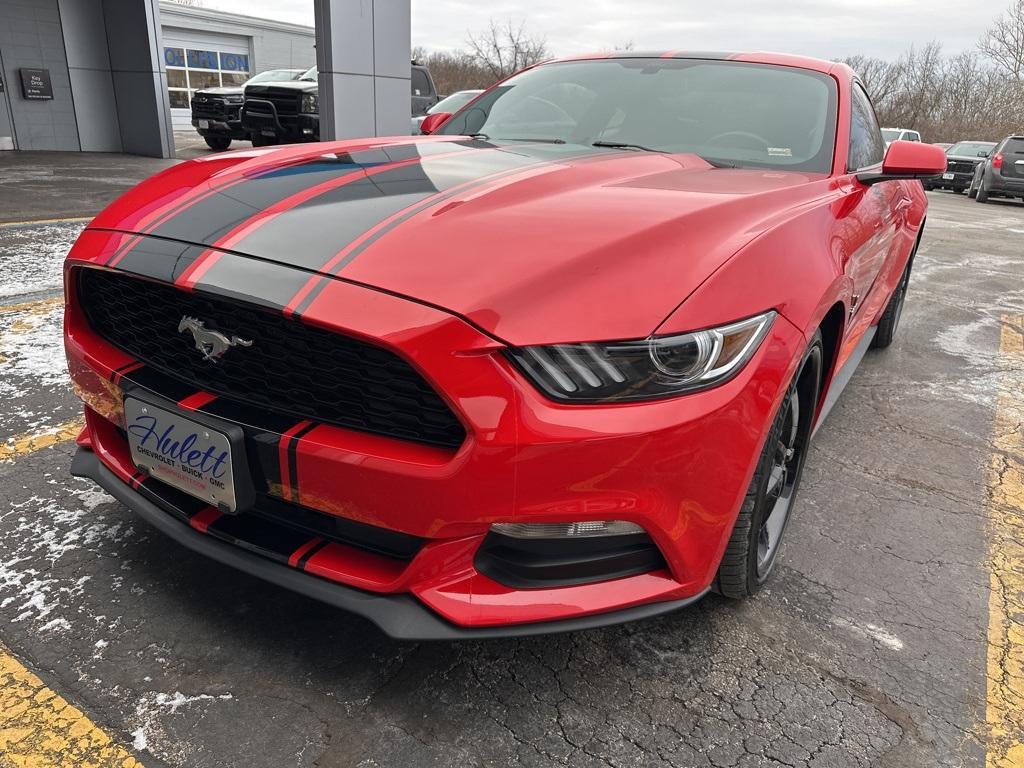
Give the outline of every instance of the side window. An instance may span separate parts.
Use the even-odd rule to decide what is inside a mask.
[[[913,142],[920,142],[921,140],[920,134],[916,132],[909,132],[907,139]]]
[[[867,95],[861,86],[855,82],[851,94],[851,127],[848,166],[850,171],[866,168],[882,162],[885,150],[885,146],[874,110]]]
[[[428,78],[423,70],[413,68],[411,75],[411,83],[412,95],[417,96],[427,96],[431,95],[431,90]]]

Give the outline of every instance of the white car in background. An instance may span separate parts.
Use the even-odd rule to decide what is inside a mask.
[[[900,140],[905,141],[920,142],[922,141],[920,133],[914,130],[898,128],[882,128],[881,132],[887,148],[893,141]]]
[[[423,121],[427,115],[444,112],[451,113],[455,113],[481,93],[483,93],[483,89],[469,89],[455,92],[441,100],[427,111],[425,115],[416,116],[412,117],[412,135],[419,135],[421,132],[420,128]]]

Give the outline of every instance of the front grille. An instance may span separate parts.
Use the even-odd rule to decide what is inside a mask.
[[[79,269],[78,298],[90,326],[98,335],[162,374],[210,392],[268,410],[366,432],[452,449],[458,447],[465,438],[464,428],[441,397],[405,360],[388,350],[315,327],[243,303],[199,293],[187,293],[167,285],[98,269]],[[177,331],[183,316],[195,317],[228,336],[236,335],[252,342],[252,346],[232,350],[216,363],[204,360],[195,347],[191,333]]]
[[[279,117],[297,116],[299,109],[300,94],[293,90],[278,91],[268,90],[264,92],[251,92],[246,96],[254,100],[249,108],[254,111],[265,111],[258,100],[270,101],[274,106]]]
[[[975,168],[975,164],[969,161],[948,161],[947,166],[947,172],[960,173],[973,173]]]
[[[225,101],[221,99],[212,99],[205,101],[200,101],[195,98],[192,102],[192,117],[196,119],[203,118],[208,119],[226,120],[228,113],[227,107]]]

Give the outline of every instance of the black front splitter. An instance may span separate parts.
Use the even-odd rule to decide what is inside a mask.
[[[394,639],[413,641],[494,639],[578,631],[654,617],[680,609],[701,599],[705,593],[679,600],[651,603],[611,612],[555,621],[472,628],[461,627],[446,621],[409,594],[388,594],[374,593],[342,585],[280,564],[197,531],[176,519],[131,488],[105,467],[91,450],[80,447],[73,458],[71,475],[90,479],[161,532],[197,553],[287,589],[364,617],[374,623],[386,634]]]

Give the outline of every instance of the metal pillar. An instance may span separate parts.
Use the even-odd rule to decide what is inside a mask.
[[[386,135],[408,135],[410,131],[411,97],[411,0],[314,0],[319,79],[320,140]]]

